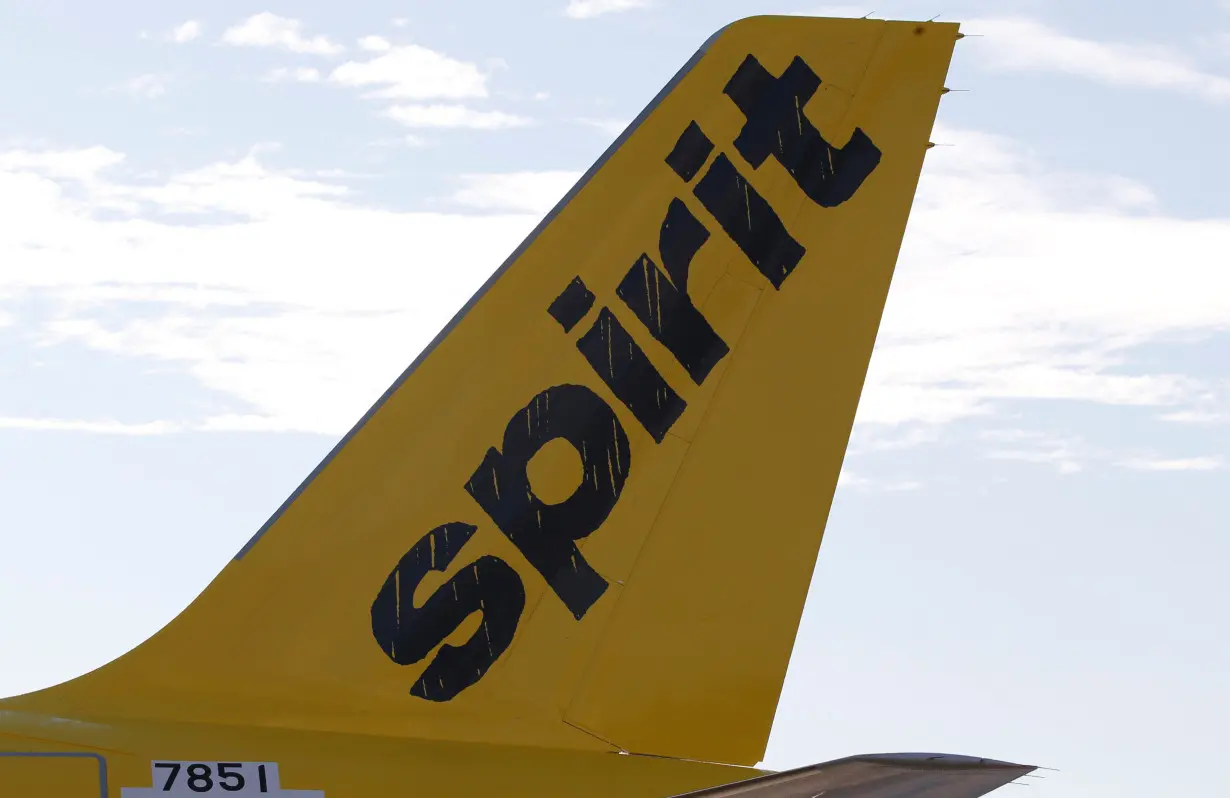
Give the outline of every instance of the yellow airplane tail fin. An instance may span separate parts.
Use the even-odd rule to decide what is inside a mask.
[[[710,40],[194,603],[159,633],[117,661],[66,684],[5,703],[73,716],[157,718],[652,754],[751,765],[762,758],[955,40],[956,24],[759,16],[732,24]]]

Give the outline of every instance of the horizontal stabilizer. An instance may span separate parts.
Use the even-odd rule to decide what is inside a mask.
[[[815,798],[974,798],[978,798],[1033,771],[1036,767],[966,756],[919,753],[898,753],[855,756],[689,793],[674,798]]]

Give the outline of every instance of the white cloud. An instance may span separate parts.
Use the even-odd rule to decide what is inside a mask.
[[[125,82],[111,87],[109,91],[127,94],[135,98],[146,99],[153,99],[165,95],[169,81],[169,76],[150,73],[137,76]]]
[[[1023,430],[1007,429],[1003,430],[992,430],[982,433],[981,438],[989,443],[991,448],[986,455],[991,459],[1008,460],[1053,466],[1061,474],[1073,474],[1084,470],[1086,462],[1099,454],[1077,440]]]
[[[630,124],[630,120],[619,118],[593,118],[584,117],[574,120],[579,124],[596,129],[610,136],[617,136],[623,132]]]
[[[185,425],[177,422],[159,421],[140,423],[125,423],[112,420],[94,421],[90,420],[31,417],[22,417],[0,416],[0,429],[67,432],[98,434],[143,436],[152,435],[161,435],[184,430]]]
[[[986,64],[994,68],[1013,71],[1053,72],[1076,75],[1112,85],[1174,90],[1217,102],[1230,101],[1230,77],[1204,71],[1183,53],[1170,48],[1153,45],[1103,42],[1068,35],[1023,16],[972,20],[962,24],[963,30],[981,35],[973,40],[976,51]]]
[[[938,427],[914,423],[904,428],[885,428],[879,425],[859,425],[853,429],[846,454],[851,457],[867,454],[899,450],[938,441],[940,436]]]
[[[177,43],[184,43],[189,42],[198,38],[202,31],[202,26],[200,22],[195,20],[188,20],[168,31],[164,36],[166,40]]]
[[[545,215],[575,184],[582,173],[571,171],[546,171],[467,175],[461,177],[462,187],[450,197],[455,203],[482,210],[494,210]]]
[[[805,11],[791,12],[790,15],[797,16],[849,18],[862,18],[874,15],[874,8],[866,5],[840,4],[833,4],[814,7]]]
[[[418,148],[427,146],[429,142],[425,139],[415,134],[408,134],[403,136],[391,137],[378,139],[369,143],[369,146],[385,148],[399,148],[403,147]]]
[[[239,161],[218,163],[178,174],[161,184],[128,184],[112,183],[92,188],[93,201],[106,207],[131,208],[133,213],[150,210],[166,213],[189,214],[234,214],[254,220],[270,219],[287,206],[320,209],[349,194],[346,186],[301,178],[286,172],[270,172],[256,159],[259,151],[277,149],[276,144],[253,148],[251,153]]]
[[[888,480],[863,476],[842,468],[839,474],[838,485],[850,489],[862,492],[895,492],[916,490],[924,486],[921,482],[914,480]]]
[[[1197,457],[1172,459],[1160,458],[1133,458],[1126,460],[1121,463],[1124,467],[1136,470],[1159,471],[1201,471],[1216,470],[1223,467],[1223,461],[1221,457],[1213,456],[1201,456]]]
[[[194,128],[183,126],[168,126],[159,129],[159,135],[171,137],[198,137],[204,135],[204,130],[198,128]]]
[[[428,103],[422,101],[439,100],[455,101],[488,97],[487,76],[475,63],[459,60],[418,45],[394,46],[381,37],[369,36],[360,41],[364,49],[379,54],[367,60],[353,60],[340,65],[329,75],[329,83],[365,89],[364,98],[404,101],[384,109],[383,116],[410,128],[463,128],[492,130],[520,127],[530,124],[530,119],[503,111],[474,109],[456,102]],[[500,59],[491,59],[488,67],[495,69],[505,66]]]
[[[10,179],[20,179],[24,176],[30,178],[37,176],[60,180],[87,181],[96,179],[100,172],[120,164],[126,158],[123,154],[101,146],[94,146],[88,148],[72,150],[45,150],[41,151],[21,150],[0,151],[0,175],[8,175]]]
[[[1220,423],[1230,420],[1228,414],[1211,411],[1194,409],[1163,414],[1160,420],[1178,423],[1197,424],[1209,424]]]
[[[449,104],[409,104],[392,106],[384,112],[385,116],[407,127],[414,128],[465,128],[490,130],[520,127],[530,124],[530,119],[499,111],[479,111],[461,105]]]
[[[565,15],[574,19],[583,19],[596,17],[604,14],[647,7],[650,0],[570,0],[564,11]]]
[[[195,432],[242,432],[253,431],[274,432],[297,431],[293,428],[268,417],[252,415],[224,414],[193,422],[162,420],[143,422],[122,422],[111,419],[96,420],[17,416],[0,416],[0,429],[81,433],[101,435],[136,436],[148,436]]]
[[[382,36],[370,35],[361,38],[358,42],[360,48],[370,52],[384,52],[390,50],[392,46],[390,42]]]
[[[34,332],[43,343],[78,342],[104,351],[176,363],[206,386],[252,406],[244,424],[335,433],[347,428],[569,187],[576,173],[469,175],[447,200],[485,213],[396,213],[362,204],[339,182],[268,169],[255,155],[137,184],[114,177],[123,156],[104,147],[70,152],[0,151],[0,297],[0,312],[15,310],[14,297],[38,295],[58,310]],[[1150,192],[1123,179],[1057,175],[1009,140],[942,127],[936,135],[956,146],[930,151],[859,410],[856,443],[869,451],[931,440],[951,421],[1000,415],[1007,400],[1043,399],[1149,408],[1176,421],[1225,410],[1224,386],[1183,371],[1141,367],[1132,361],[1133,346],[1149,342],[1202,339],[1230,329],[1229,221],[1170,219],[1146,201]],[[1090,462],[1129,462],[1136,456],[1095,451],[1079,441],[1053,437],[1010,438],[984,440],[994,456],[1042,462],[1070,472]],[[150,302],[157,312],[138,316],[106,312],[115,302]],[[463,109],[436,116],[434,125],[466,119]],[[370,341],[404,341],[398,348],[372,347]],[[166,419],[184,423],[237,423],[196,419]],[[183,224],[195,215],[209,224]]]
[[[331,41],[323,35],[307,37],[302,34],[302,24],[299,20],[282,17],[269,12],[261,12],[224,31],[221,41],[227,45],[280,48],[296,53],[322,55],[335,55],[344,51],[344,47]]]
[[[1220,469],[1224,463],[1220,456],[1204,456],[1181,458],[1163,456],[1155,453],[1124,453],[1121,447],[1094,446],[1078,438],[1022,429],[993,429],[981,433],[980,437],[989,447],[986,456],[992,459],[1017,461],[1052,466],[1061,474],[1075,474],[1083,471],[1090,465],[1111,463],[1123,468],[1145,471],[1195,471]]]
[[[482,98],[487,96],[486,79],[475,64],[458,60],[418,45],[406,45],[390,48],[368,61],[349,61],[337,67],[329,77],[330,81],[340,85],[363,88],[374,87],[366,97],[414,100]]]
[[[1230,32],[1221,31],[1217,32],[1205,33],[1196,37],[1195,41],[1199,46],[1203,54],[1224,61],[1226,60],[1230,46]]]
[[[884,425],[937,424],[993,413],[1004,399],[1062,399],[1116,405],[1155,406],[1174,413],[1204,406],[1213,387],[1183,373],[1131,370],[1131,350],[1138,344],[1184,335],[1196,338],[1230,330],[1230,276],[1219,254],[1230,250],[1230,220],[1183,220],[1165,217],[1140,200],[1150,192],[1120,178],[1057,175],[1044,169],[1030,154],[1006,139],[938,126],[935,136],[956,146],[930,150],[859,409],[859,423]]]
[[[271,70],[263,77],[263,81],[276,83],[287,82],[315,83],[320,81],[322,76],[319,70],[307,67],[287,68],[282,67]]]
[[[121,157],[100,147],[78,152],[0,152],[0,263],[0,312],[21,306],[24,297],[38,297],[42,307],[54,308],[51,319],[22,330],[40,345],[74,342],[101,351],[177,365],[210,389],[222,392],[251,407],[245,414],[203,418],[156,417],[137,424],[91,419],[7,419],[0,426],[150,435],[196,429],[306,430],[334,434],[348,428],[538,221],[529,214],[397,213],[353,202],[345,186],[268,169],[255,155],[186,172],[153,184],[102,179]],[[149,313],[115,315],[113,303],[146,303]],[[70,181],[85,198],[70,198],[65,190]],[[122,212],[99,218],[98,208],[119,208]],[[399,342],[396,346],[369,346],[375,340]],[[209,224],[184,224],[196,214]],[[180,216],[173,222],[159,220],[168,212]]]

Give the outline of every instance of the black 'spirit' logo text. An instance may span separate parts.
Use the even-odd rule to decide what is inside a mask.
[[[605,592],[609,584],[584,558],[576,543],[599,529],[618,501],[632,465],[628,437],[614,409],[592,389],[566,383],[545,389],[511,416],[499,445],[489,449],[463,487],[579,621]],[[517,571],[500,558],[485,554],[458,571],[420,607],[414,607],[413,592],[430,570],[445,571],[478,527],[454,521],[431,530],[402,557],[381,588],[371,608],[371,628],[376,641],[391,660],[403,665],[417,664],[441,647],[409,692],[429,701],[448,701],[481,679],[511,643],[525,605],[525,587]],[[749,54],[723,89],[746,119],[732,146],[755,171],[772,156],[817,207],[835,207],[851,198],[879,163],[881,152],[864,132],[857,128],[844,148],[830,146],[802,111],[822,81],[798,56],[776,78]],[[659,263],[644,253],[632,264],[614,292],[651,335],[667,349],[699,387],[730,350],[687,293],[689,266],[712,233],[678,196],[670,201],[659,230]],[[719,151],[695,121],[686,127],[665,161],[718,226],[776,289],[781,289],[806,252],[727,154]],[[687,405],[605,305],[575,343],[580,354],[617,399],[659,444]],[[530,460],[548,441],[566,440],[580,455],[585,476],[568,500],[548,505],[535,496],[526,472]],[[596,297],[577,276],[546,309],[567,333],[590,316]],[[481,613],[481,627],[462,646],[442,645],[473,612]]]

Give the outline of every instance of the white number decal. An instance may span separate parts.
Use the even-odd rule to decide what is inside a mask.
[[[122,798],[185,798],[192,796],[208,795],[214,798],[257,796],[268,798],[324,798],[324,792],[317,790],[286,790],[281,788],[277,764],[268,762],[166,761],[152,761],[152,788],[138,788],[126,787],[121,790]]]

